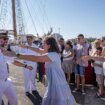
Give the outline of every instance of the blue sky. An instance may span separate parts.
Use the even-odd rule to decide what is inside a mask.
[[[79,33],[83,33],[84,34],[88,37],[96,37],[105,36],[105,4],[105,0],[48,0],[47,3],[46,8],[47,13],[49,17],[50,21],[55,29],[56,33],[58,31],[58,27],[62,28],[61,29],[61,34],[64,35],[65,38],[74,37],[76,37]],[[51,6],[47,6],[49,3],[50,5]]]
[[[53,28],[53,32],[56,33],[60,32],[66,39],[71,38],[75,38],[79,33],[83,33],[86,37],[98,37],[105,36],[105,0],[21,0],[22,12],[24,13],[24,17],[25,29],[26,33],[31,33],[36,34],[35,28],[33,26],[35,26],[39,34],[42,35],[43,33],[47,33],[48,29],[51,27]],[[32,18],[31,20],[29,13],[29,12],[30,11]],[[28,8],[28,9],[27,8],[25,1],[27,2]],[[33,18],[34,24],[34,25],[33,24],[32,20]]]

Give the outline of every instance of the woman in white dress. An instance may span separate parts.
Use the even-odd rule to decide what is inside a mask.
[[[23,55],[17,54],[17,56],[18,58],[27,60],[35,62],[45,62],[46,75],[47,77],[48,82],[48,86],[43,99],[42,104],[43,105],[75,105],[75,103],[76,103],[74,98],[72,94],[69,86],[67,82],[66,83],[66,79],[63,71],[61,66],[61,62],[59,52],[60,54],[59,50],[56,40],[52,37],[47,37],[44,43],[44,50],[39,50],[41,49],[35,48],[29,47],[29,48],[38,52],[43,55],[39,56],[29,55]]]
[[[65,49],[63,51],[63,55],[62,53],[63,59],[62,66],[64,73],[65,73],[68,84],[71,82],[71,75],[73,68],[73,64],[74,52],[72,47],[72,43],[69,39],[67,42],[66,40]]]
[[[99,89],[98,90],[97,94],[95,95],[98,97],[102,97],[104,93],[104,81],[103,68],[103,62],[95,60],[93,64],[95,69],[96,76],[96,80],[98,84]],[[102,47],[98,47],[96,51],[96,54],[93,56],[100,57],[102,53]]]

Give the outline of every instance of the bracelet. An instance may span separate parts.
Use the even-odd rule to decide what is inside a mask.
[[[26,65],[25,63],[24,68],[27,68],[27,64]]]
[[[19,55],[21,54],[16,54],[17,57],[21,56]]]

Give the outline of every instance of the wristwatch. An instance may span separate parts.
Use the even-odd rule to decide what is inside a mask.
[[[17,57],[21,56],[19,55],[21,54],[16,54]]]
[[[24,68],[27,68],[27,64],[26,65],[25,63]]]

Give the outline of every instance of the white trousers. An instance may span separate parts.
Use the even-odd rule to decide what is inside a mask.
[[[18,105],[17,97],[15,89],[14,89],[13,85],[10,80],[5,80],[7,81],[3,80],[0,79],[0,105],[2,104],[2,97],[4,94],[7,98],[9,103],[9,105]]]
[[[37,71],[37,66],[33,67],[33,70],[29,70],[25,68],[24,71],[24,82],[25,88],[25,92],[29,92],[35,90],[36,90],[36,84],[35,79]]]

